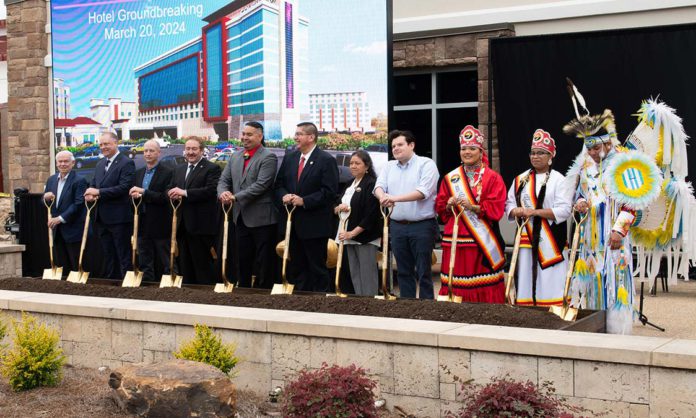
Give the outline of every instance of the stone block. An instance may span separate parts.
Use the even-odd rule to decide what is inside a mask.
[[[484,57],[477,60],[477,66],[478,76],[479,80],[487,80],[492,76],[489,72],[489,59],[488,57]]]
[[[407,395],[419,397],[436,398],[440,398],[439,391],[438,353],[436,348],[405,345],[396,345],[394,348],[394,370],[399,371],[394,376],[394,393],[401,395]]]
[[[650,406],[651,416],[660,417],[696,417],[696,373],[691,370],[684,370],[652,367],[650,370]]]
[[[471,379],[471,353],[466,350],[461,350],[445,348],[440,348],[438,352],[439,354],[439,368],[440,382],[445,383],[452,383],[465,381]]]
[[[175,325],[175,350],[178,350],[182,345],[195,337],[195,332],[193,326],[187,325]]]
[[[643,404],[629,404],[629,418],[650,418],[650,406]]]
[[[476,40],[476,56],[480,58],[481,57],[488,57],[489,55],[489,44],[490,42],[488,38],[480,38]]]
[[[118,320],[115,319],[111,321],[111,327],[112,333],[121,333],[137,335],[143,335],[143,323],[141,322],[132,321]]]
[[[259,332],[241,331],[219,329],[215,331],[221,335],[223,342],[227,343],[231,343],[236,345],[235,353],[241,360],[251,362],[269,364],[271,363],[271,335]]]
[[[445,400],[454,401],[456,400],[456,396],[458,389],[459,384],[451,383],[440,383],[440,399]]]
[[[458,35],[445,37],[445,57],[451,59],[455,58],[474,57],[477,55],[476,39],[474,34],[468,34],[464,35]]]
[[[540,385],[546,381],[551,382],[558,395],[563,396],[574,396],[574,379],[573,375],[574,365],[572,360],[548,358],[538,358],[538,384]]]
[[[377,384],[375,391],[376,396],[380,397],[382,393],[394,393],[394,376],[378,375],[369,375],[369,378],[375,381]]]
[[[382,395],[386,402],[386,406],[390,411],[394,411],[394,407],[397,406],[410,415],[421,418],[422,417],[435,418],[440,416],[441,405],[440,399],[434,399],[383,393]]]
[[[336,347],[337,364],[344,366],[354,364],[367,370],[369,374],[393,377],[394,373],[394,368],[393,345],[382,343],[370,343],[348,340],[337,340]]]
[[[143,362],[143,342],[142,335],[138,334],[123,333],[119,332],[114,332],[111,337],[112,353],[112,359],[127,362]]]
[[[271,364],[248,362],[240,362],[232,371],[233,381],[238,389],[243,390],[249,390],[257,395],[265,398],[272,388],[271,369]]]
[[[112,360],[111,345],[109,341],[109,344],[89,342],[74,342],[73,352],[72,357],[74,366],[78,366],[92,368],[96,368],[107,365]]]
[[[576,397],[590,398],[633,403],[648,403],[650,399],[650,376],[648,367],[632,365],[599,362],[583,361],[575,360],[574,365],[574,393]]]
[[[623,402],[619,402],[588,398],[568,397],[565,399],[569,404],[584,408],[586,411],[579,414],[581,416],[599,416],[615,418],[629,418],[629,403]]]
[[[298,372],[309,367],[310,357],[310,341],[309,337],[285,335],[272,335],[271,339],[272,349],[272,378],[275,379],[285,380],[292,377]]]
[[[331,338],[310,338],[310,367],[316,369],[321,367],[323,363],[325,363],[330,366],[337,363],[336,346],[336,340]]]
[[[176,326],[167,324],[152,323],[147,322],[142,323],[143,331],[143,348],[148,350],[159,351],[174,351],[177,349],[176,340]]]
[[[457,412],[464,408],[464,404],[459,402],[449,401],[441,401],[440,417],[454,417],[458,416]]]
[[[479,102],[488,102],[489,100],[489,94],[488,96],[489,88],[489,84],[488,80],[479,80],[478,83],[478,94],[477,92]]]
[[[471,377],[478,384],[488,384],[492,378],[496,378],[508,376],[513,379],[524,382],[528,380],[536,383],[538,380],[538,366],[536,357],[507,354],[473,351],[471,354]]]

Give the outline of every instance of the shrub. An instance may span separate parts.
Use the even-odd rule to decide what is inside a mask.
[[[295,380],[287,384],[283,396],[282,412],[284,417],[293,418],[324,417],[340,418],[377,417],[373,390],[377,384],[367,376],[365,370],[352,365],[345,367],[334,365],[329,367],[325,362],[320,369],[300,372]]]
[[[62,378],[62,368],[65,362],[62,350],[58,347],[59,339],[58,333],[44,324],[37,322],[36,318],[23,312],[21,321],[13,321],[14,338],[13,343],[14,347],[3,357],[1,370],[3,375],[9,378],[10,385],[14,391],[27,390],[42,386],[56,386]]]
[[[197,324],[194,325],[195,331],[195,337],[191,340],[183,344],[178,351],[173,354],[176,358],[202,362],[213,366],[219,369],[224,373],[229,374],[239,361],[239,358],[234,355],[236,347],[232,344],[223,344],[220,337],[214,334],[208,326]]]
[[[496,379],[492,379],[491,383],[482,386],[465,382],[462,386],[463,401],[465,406],[455,414],[448,413],[448,417],[469,418],[498,417],[549,417],[570,418],[575,417],[574,413],[585,412],[583,408],[570,405],[562,398],[557,397],[555,389],[550,382],[545,382],[539,387],[530,381],[523,382],[515,381],[507,377]]]

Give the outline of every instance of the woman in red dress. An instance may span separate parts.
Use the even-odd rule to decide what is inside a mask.
[[[442,246],[441,284],[440,295],[448,295],[448,275],[454,222],[453,207],[457,213],[464,211],[459,218],[459,225],[452,287],[455,296],[461,296],[463,301],[493,303],[505,303],[505,289],[503,268],[505,263],[504,244],[500,235],[498,224],[504,213],[506,198],[506,188],[501,176],[490,168],[483,147],[484,138],[480,131],[468,124],[460,133],[460,157],[463,164],[447,174],[441,183],[436,200],[436,212],[445,224]]]

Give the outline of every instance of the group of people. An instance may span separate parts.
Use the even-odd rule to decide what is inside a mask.
[[[90,184],[72,171],[74,156],[65,150],[55,155],[58,172],[47,181],[44,199],[55,200],[49,227],[54,229],[56,258],[65,270],[75,270],[86,202],[96,202],[95,228],[103,249],[107,278],[121,279],[132,267],[130,238],[133,228],[133,199],[142,199],[138,243],[140,268],[146,280],[157,280],[161,274],[169,274],[169,263],[172,208],[178,207],[178,267],[186,283],[214,283],[218,205],[231,205],[235,242],[237,285],[270,288],[278,278],[274,249],[285,217],[292,212],[288,280],[299,290],[326,292],[329,288],[329,271],[326,264],[328,239],[344,241],[351,279],[356,294],[369,296],[378,294],[377,252],[381,244],[383,216],[380,207],[390,209],[389,228],[401,297],[434,299],[431,265],[432,252],[440,235],[439,221],[444,224],[440,295],[446,295],[451,282],[452,293],[468,302],[505,303],[505,248],[498,225],[504,215],[509,222],[528,220],[523,228],[515,281],[517,304],[547,306],[564,304],[564,285],[568,264],[566,222],[574,212],[589,213],[593,225],[599,224],[598,230],[584,234],[580,259],[590,265],[600,284],[574,304],[606,310],[631,287],[622,281],[631,279],[625,273],[615,282],[621,269],[630,269],[628,230],[633,214],[614,205],[602,190],[601,169],[615,153],[615,133],[566,129],[584,139],[585,150],[567,178],[552,168],[557,146],[549,133],[539,128],[531,137],[530,168],[515,178],[508,191],[501,176],[488,165],[482,132],[468,124],[458,136],[461,164],[439,179],[438,167],[431,159],[415,154],[416,138],[409,131],[394,130],[387,135],[394,158],[377,174],[368,153],[360,150],[352,154],[349,168],[355,180],[340,191],[336,159],[317,147],[318,131],[313,123],[299,123],[295,133],[296,150],[286,153],[278,171],[277,156],[263,146],[263,125],[247,121],[240,136],[244,151],[234,153],[224,170],[204,158],[204,141],[193,136],[185,141],[184,155],[187,162],[172,169],[159,164],[160,148],[154,139],[144,144],[145,167],[136,170],[133,162],[118,151],[116,134],[104,133],[98,142],[103,154]],[[336,230],[336,218],[343,212],[350,212],[345,230]],[[456,251],[452,276],[448,275],[451,251]],[[455,219],[459,224],[456,243],[452,235]]]

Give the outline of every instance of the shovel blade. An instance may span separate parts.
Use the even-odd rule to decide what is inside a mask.
[[[284,294],[291,295],[293,292],[294,288],[294,284],[286,283],[288,284],[274,284],[271,291],[271,295],[275,295]]]
[[[89,272],[77,271],[71,271],[68,276],[67,279],[68,282],[76,283],[81,284],[85,284],[87,281],[89,276]]]
[[[336,297],[345,298],[349,295],[339,292],[335,292],[337,293],[327,293],[326,296],[329,297]]]
[[[437,301],[440,302],[447,302],[462,303],[462,297],[453,295],[450,298],[450,295],[438,295],[437,297]]]
[[[172,287],[176,287],[180,288],[181,286],[183,277],[178,275],[163,275],[160,282],[160,288]]]
[[[138,287],[141,285],[143,274],[143,272],[128,271],[126,274],[122,283],[122,287]]]
[[[214,288],[214,292],[217,293],[230,293],[232,292],[234,288],[234,284],[230,283],[227,284],[223,283],[217,283]]]
[[[551,306],[548,311],[558,316],[562,319],[566,321],[575,321],[577,317],[578,309],[566,306]]]
[[[62,278],[62,267],[56,267],[52,269],[45,269],[43,273],[42,279],[47,280],[61,280]]]

